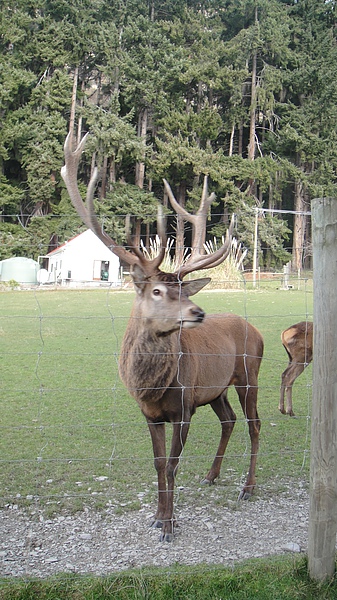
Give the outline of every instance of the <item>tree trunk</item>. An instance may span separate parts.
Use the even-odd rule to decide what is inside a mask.
[[[233,123],[231,132],[230,136],[229,153],[230,158],[233,154],[234,143],[235,127],[235,123]]]
[[[77,133],[77,146],[80,142],[82,137],[82,127],[83,117],[81,111],[78,118]],[[85,81],[82,81],[81,88],[81,93],[82,93],[80,102],[80,106],[82,109],[83,105],[83,101],[85,89]]]
[[[306,225],[306,216],[302,213],[306,212],[307,206],[302,182],[298,180],[295,183],[295,201],[294,210],[299,213],[294,215],[293,247],[292,250],[292,269],[296,271],[303,267],[303,252],[305,235]]]
[[[76,67],[74,71],[73,88],[72,90],[71,109],[69,125],[69,130],[71,137],[72,141],[73,139],[74,130],[75,122],[76,104],[77,96],[78,74],[78,67]]]
[[[252,62],[251,90],[250,117],[250,130],[249,134],[248,157],[249,160],[254,160],[255,156],[256,138],[256,98],[257,76],[257,50],[255,49],[253,53]],[[256,4],[255,7],[255,25],[259,24],[258,23],[258,9]]]
[[[149,7],[150,11],[150,21],[153,22],[154,22],[155,17],[154,0],[151,0]]]
[[[140,112],[138,122],[138,136],[144,139],[144,156],[145,154],[145,138],[147,130],[148,116],[148,112],[146,108],[145,108]],[[144,185],[145,171],[145,162],[141,161],[136,163],[135,183],[139,188],[143,189]]]
[[[303,249],[305,230],[305,220],[306,218],[304,214],[295,214],[294,217],[293,252],[292,250],[292,266],[295,271],[302,268],[302,263]],[[295,184],[295,210],[303,213],[305,208],[303,194],[303,185],[301,181],[297,181]]]
[[[177,264],[181,265],[183,262],[185,248],[184,229],[184,220],[182,216],[178,215],[177,214],[176,235],[176,246],[175,257]],[[179,204],[183,207],[185,207],[186,191],[186,182],[181,182],[178,189],[178,194],[177,199]]]
[[[140,247],[141,235],[141,220],[138,218],[136,218],[135,221],[135,229],[134,244],[136,247]]]
[[[243,148],[243,126],[242,122],[240,123],[239,132],[238,150],[239,157],[240,155],[242,158]]]
[[[110,192],[113,188],[113,184],[116,183],[116,167],[115,158],[113,157],[112,156],[110,160],[109,171],[109,190]]]
[[[104,156],[102,170],[102,178],[101,183],[100,198],[102,199],[106,197],[106,188],[107,176],[107,172],[108,160],[106,156]]]
[[[145,246],[148,251],[149,251],[150,247],[150,224],[148,223],[146,223]]]
[[[255,140],[256,118],[256,75],[257,55],[256,50],[253,55],[252,70],[251,94],[250,115],[250,131],[249,135],[248,156],[248,160],[254,160],[255,156]]]

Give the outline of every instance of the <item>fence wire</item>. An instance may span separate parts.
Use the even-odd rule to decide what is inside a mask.
[[[0,496],[2,516],[15,511],[19,518],[29,520],[31,536],[35,520],[67,518],[75,512],[108,510],[127,519],[132,514],[148,520],[156,505],[157,485],[151,444],[146,422],[137,405],[124,388],[118,374],[121,341],[131,309],[133,294],[131,290],[72,290],[39,288],[30,290],[2,292],[0,319],[3,374],[1,388],[2,421],[0,425],[2,479]],[[281,415],[277,409],[281,375],[287,364],[287,357],[281,345],[280,332],[300,320],[312,320],[312,288],[310,279],[295,278],[293,289],[279,290],[274,278],[260,280],[258,289],[252,290],[248,280],[240,290],[200,292],[198,304],[208,306],[207,312],[234,312],[259,329],[265,338],[265,351],[260,373],[258,407],[262,426],[258,458],[256,500],[262,502],[281,491],[284,485],[307,485],[310,447],[311,369],[307,368],[296,383],[293,394],[296,419]],[[220,435],[219,422],[208,407],[200,407],[193,418],[187,442],[179,459],[179,468],[176,475],[175,515],[181,527],[181,539],[186,525],[212,500],[211,515],[222,512],[225,505],[229,511],[237,510],[237,497],[245,479],[249,463],[250,443],[247,421],[236,399],[235,391],[230,389],[229,400],[236,413],[237,420],[224,460],[220,478],[209,494],[200,484],[214,457]],[[282,301],[273,308],[277,294],[282,295]],[[25,569],[20,572],[30,574],[28,557]],[[183,405],[185,387],[181,385],[181,400]],[[6,574],[6,554],[2,572]],[[180,379],[178,359],[178,384]]]

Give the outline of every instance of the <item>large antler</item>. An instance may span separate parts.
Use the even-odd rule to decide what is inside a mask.
[[[162,207],[158,206],[157,228],[161,246],[158,256],[150,260],[146,258],[140,249],[129,241],[131,251],[117,244],[103,229],[98,220],[94,210],[94,191],[98,176],[98,170],[95,166],[87,188],[86,200],[84,204],[77,185],[78,166],[87,140],[88,132],[82,139],[75,150],[72,150],[72,136],[69,132],[64,145],[65,163],[60,172],[65,182],[72,204],[83,221],[109,249],[121,259],[131,266],[140,265],[148,277],[157,272],[164,257],[165,251],[166,238]],[[176,270],[176,274],[181,280],[187,273],[217,266],[226,259],[230,249],[233,226],[233,218],[227,231],[225,243],[217,250],[210,254],[205,254],[206,224],[209,208],[215,197],[214,193],[207,197],[207,176],[205,176],[200,207],[195,215],[191,215],[177,202],[167,181],[163,181],[173,209],[193,225],[193,234],[191,254],[185,263]]]
[[[145,258],[142,252],[130,242],[132,252],[119,245],[104,231],[97,218],[94,209],[94,193],[95,187],[98,177],[98,170],[95,166],[87,188],[86,203],[84,203],[80,194],[78,187],[77,178],[79,162],[87,140],[88,132],[82,139],[75,150],[72,150],[72,137],[69,131],[64,145],[65,163],[61,170],[61,174],[67,188],[71,201],[77,212],[83,221],[109,249],[121,259],[131,266],[141,265],[148,275],[153,274],[159,267],[164,257],[166,239],[164,223],[161,207],[159,209],[157,223],[159,237],[161,241],[161,249],[158,256],[151,260]]]
[[[208,197],[208,179],[205,175],[201,202],[198,211],[194,215],[187,212],[177,201],[168,182],[164,179],[165,188],[169,197],[172,208],[186,220],[192,224],[193,229],[191,254],[185,263],[177,269],[177,273],[181,279],[187,274],[195,271],[215,267],[225,260],[228,255],[230,250],[232,233],[234,224],[233,217],[232,218],[229,229],[227,230],[225,242],[219,249],[210,254],[206,254],[205,248],[206,234],[206,225],[209,209],[215,198],[214,192]]]

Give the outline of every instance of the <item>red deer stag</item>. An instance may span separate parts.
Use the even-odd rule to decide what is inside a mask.
[[[219,476],[222,461],[236,418],[227,398],[228,386],[235,386],[248,425],[251,442],[250,466],[247,478],[239,497],[244,500],[250,496],[256,483],[255,472],[260,426],[257,407],[258,374],[263,352],[263,340],[261,334],[243,318],[232,314],[217,314],[205,316],[204,311],[191,301],[190,297],[209,283],[210,278],[182,281],[188,273],[219,265],[228,255],[231,242],[232,224],[223,246],[210,255],[204,253],[207,214],[214,195],[207,197],[207,178],[205,178],[200,207],[195,215],[190,215],[177,203],[167,182],[163,181],[173,208],[193,224],[193,240],[190,258],[174,273],[165,273],[159,268],[164,256],[165,236],[163,220],[158,214],[158,232],[162,240],[160,255],[152,260],[146,259],[138,247],[131,246],[131,251],[119,246],[102,229],[93,210],[93,196],[97,173],[96,169],[88,185],[86,206],[82,201],[77,184],[77,172],[86,137],[73,152],[69,135],[65,143],[65,165],[62,169],[62,175],[73,204],[86,225],[118,256],[130,265],[136,296],[122,343],[119,365],[120,375],[130,394],[134,397],[146,419],[152,440],[155,467],[158,480],[158,505],[153,526],[162,528],[161,540],[172,541],[174,526],[174,483],[179,461],[187,436],[192,416],[199,406],[210,404],[220,421],[222,433],[217,452],[212,465],[203,482],[210,484]],[[166,456],[165,423],[171,423],[173,428],[171,447],[168,460]]]
[[[295,416],[292,405],[292,387],[295,380],[304,370],[312,360],[313,356],[313,323],[308,321],[304,321],[293,325],[285,330],[281,334],[281,340],[289,358],[289,363],[282,375],[282,381],[280,391],[280,396],[279,409],[282,414],[287,414],[290,416]],[[284,407],[284,397],[286,393],[286,411]]]

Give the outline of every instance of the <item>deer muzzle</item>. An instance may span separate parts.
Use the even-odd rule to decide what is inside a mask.
[[[202,323],[205,317],[205,313],[202,309],[197,306],[192,306],[194,307],[189,310],[189,315],[185,317],[182,321],[182,327],[187,328],[191,328],[195,327],[199,324]]]

